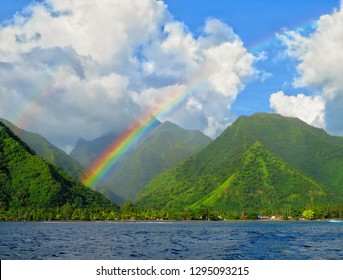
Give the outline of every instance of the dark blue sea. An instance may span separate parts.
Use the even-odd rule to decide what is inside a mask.
[[[1,222],[0,227],[0,260],[11,259],[17,260],[24,259],[55,259],[80,260],[95,259],[112,260],[116,259],[129,260],[139,259],[148,260],[174,260],[185,259],[194,260],[198,259],[213,260],[308,260],[343,260],[343,223],[317,222],[27,222]]]

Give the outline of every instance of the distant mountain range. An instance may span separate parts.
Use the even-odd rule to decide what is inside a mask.
[[[125,201],[135,199],[136,195],[147,182],[163,171],[182,161],[200,151],[213,140],[198,131],[194,131],[186,130],[170,122],[166,122],[157,124],[150,133],[149,133],[126,154],[104,181],[102,185],[97,190],[112,198],[116,203],[121,204]],[[72,157],[83,165],[89,167],[96,157],[102,154],[105,149],[119,136],[115,134],[109,134],[91,141],[79,140],[70,155]]]
[[[113,171],[103,183],[99,183],[96,190],[120,205],[129,199],[134,199],[136,195],[147,182],[161,172],[199,151],[213,140],[198,131],[191,131],[183,129],[173,123],[167,122],[163,123],[157,122],[156,127],[134,146],[128,154],[124,156],[120,163]],[[121,133],[111,133],[98,138],[92,141],[79,140],[70,155],[56,147],[44,138],[38,134],[26,131],[17,127],[7,120],[0,119],[7,126],[36,153],[46,161],[58,167],[64,171],[75,180],[80,180],[88,167]]]
[[[71,218],[75,209],[84,214],[87,209],[98,209],[103,208],[115,210],[119,208],[102,195],[84,186],[73,179],[63,171],[55,166],[46,162],[39,156],[25,143],[12,132],[7,126],[0,122],[0,219],[3,219],[2,215],[9,216],[14,219],[20,218],[24,215],[31,215],[31,219],[59,219],[63,218],[67,219]]]
[[[298,119],[284,117],[274,114],[259,113],[249,117],[242,116],[204,149],[192,157],[167,170],[149,182],[138,195],[134,205],[139,207],[163,210],[195,210],[201,208],[236,212],[253,211],[277,213],[286,209],[301,210],[316,205],[343,205],[343,137],[330,136],[324,130],[312,127]]]
[[[205,210],[224,211],[231,214],[233,218],[241,217],[246,213],[295,213],[318,206],[324,209],[343,206],[343,137],[328,135],[324,130],[312,127],[296,118],[289,118],[274,114],[259,113],[249,117],[241,116],[216,139],[212,140],[198,131],[189,131],[169,122],[159,123],[122,158],[102,184],[95,189],[120,205],[130,199],[136,208],[162,211],[198,213]],[[117,210],[117,206],[100,194],[85,187],[78,180],[89,166],[119,135],[112,133],[91,141],[79,140],[71,155],[74,159],[54,146],[41,136],[20,129],[5,120],[0,120],[0,211],[13,211],[14,215],[27,208],[44,209],[54,209],[53,215],[60,215],[59,209],[95,209],[103,207]],[[81,210],[80,218],[93,211]],[[113,216],[110,212],[106,217]]]

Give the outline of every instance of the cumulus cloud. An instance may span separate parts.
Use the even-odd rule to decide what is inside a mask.
[[[235,41],[232,43],[223,43],[218,46],[212,47],[206,50],[207,66],[210,70],[212,74],[209,76],[209,80],[213,86],[215,90],[223,94],[224,95],[235,99],[237,94],[243,87],[242,79],[253,75],[253,70],[251,66],[253,62],[253,58],[251,55],[247,55],[245,50],[241,41]]]
[[[297,68],[298,74],[294,81],[295,87],[309,87],[320,92],[326,104],[325,110],[326,114],[325,120],[326,126],[333,133],[343,135],[343,125],[341,120],[343,119],[343,97],[343,51],[343,10],[341,3],[341,8],[328,15],[321,16],[317,22],[315,30],[312,34],[307,35],[303,35],[299,32],[293,31],[289,31],[279,36],[287,48],[286,51],[287,55],[296,59],[299,61]]]
[[[13,23],[2,28],[0,35],[0,40],[6,43],[2,45],[2,50],[10,52],[16,50],[20,52],[24,52],[38,46],[43,48],[60,47],[71,47],[80,55],[89,56],[98,61],[104,63],[118,57],[120,55],[132,52],[135,47],[143,43],[151,36],[158,31],[159,25],[166,15],[166,9],[162,2],[144,0],[142,1],[131,1],[130,4],[119,0],[107,1],[103,0],[96,3],[85,1],[53,0],[47,0],[42,4],[33,2],[30,6],[27,7],[23,15],[18,15],[13,19]]]
[[[253,66],[255,59],[244,47],[242,42],[229,26],[215,19],[208,19],[205,24],[203,32],[199,37],[195,38],[182,23],[174,22],[166,24],[164,31],[164,40],[156,41],[144,50],[145,57],[144,66],[146,78],[152,77],[154,82],[158,81],[159,85],[158,89],[153,85],[154,89],[145,90],[136,101],[145,97],[145,101],[137,102],[144,106],[147,100],[158,100],[158,96],[163,95],[163,89],[175,84],[188,92],[189,98],[184,106],[178,108],[177,114],[169,114],[167,118],[189,129],[200,129],[213,138],[229,124],[228,112],[237,95],[244,87],[248,79],[254,76],[256,72]]]
[[[275,112],[280,114],[284,116],[292,117],[296,117],[311,125],[316,127],[323,128],[324,126],[324,110],[325,106],[323,98],[320,96],[306,96],[303,94],[299,94],[296,96],[286,96],[283,91],[278,91],[280,92],[273,93],[270,98],[270,106]]]
[[[127,105],[128,77],[113,73],[97,76],[87,73],[87,66],[83,65],[86,61],[77,60],[75,53],[73,59],[66,62],[60,63],[67,55],[64,49],[45,50],[41,49],[25,54],[25,59],[19,63],[0,65],[1,86],[0,91],[0,110],[1,114],[21,127],[38,132],[51,139],[62,147],[69,145],[81,136],[93,138],[109,131],[111,126],[122,129],[134,118],[122,108],[133,107],[133,102]],[[31,60],[36,56],[40,58]],[[37,56],[36,51],[41,54]]]
[[[79,137],[90,139],[115,130],[120,131],[141,114],[163,100],[172,99],[175,92],[184,92],[184,101],[176,109],[159,116],[164,120],[168,119],[188,128],[199,129],[214,137],[228,124],[228,112],[238,93],[255,73],[253,65],[255,58],[247,52],[240,39],[229,26],[216,19],[208,19],[201,34],[196,38],[184,24],[173,19],[166,6],[162,1],[149,0],[117,1],[98,0],[96,5],[88,1],[48,0],[41,3],[34,2],[22,13],[15,16],[10,22],[0,25],[0,116],[15,122],[24,128],[40,133],[59,146],[69,149]]]

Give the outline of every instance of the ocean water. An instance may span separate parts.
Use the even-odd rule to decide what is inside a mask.
[[[315,222],[31,222],[27,223],[17,222],[1,222],[0,227],[0,260],[11,259],[17,260],[24,259],[56,259],[79,260],[95,259],[112,260],[116,259],[129,260],[140,259],[147,260],[151,259],[164,260],[195,259],[216,260],[283,260],[287,259],[292,260],[343,260],[343,223]]]

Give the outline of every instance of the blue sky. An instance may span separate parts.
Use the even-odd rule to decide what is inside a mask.
[[[331,13],[334,8],[339,8],[339,1],[335,0],[318,0],[314,1],[308,0],[303,1],[291,0],[286,1],[264,0],[259,1],[251,0],[243,0],[239,1],[233,0],[214,0],[210,1],[188,0],[187,2],[180,0],[167,0],[168,8],[176,19],[182,21],[194,32],[199,32],[200,28],[208,17],[216,18],[230,25],[241,38],[248,49],[262,41],[274,37],[276,32],[280,32],[283,28],[294,29],[317,19],[324,14]]]
[[[307,0],[303,1],[247,0],[197,0],[133,1],[131,6],[120,1],[97,6],[65,1],[50,0],[49,6],[40,1],[21,0],[17,1],[0,0],[0,77],[0,117],[7,118],[23,128],[40,133],[68,152],[79,137],[91,139],[114,130],[121,130],[169,92],[188,89],[186,101],[162,120],[168,119],[186,128],[200,130],[214,138],[240,115],[250,115],[256,112],[276,112],[284,115],[298,117],[312,125],[323,128],[333,134],[343,135],[343,125],[340,119],[343,87],[337,77],[341,72],[339,51],[341,47],[340,40],[329,41],[343,36],[339,21],[343,18],[339,0]],[[199,71],[207,74],[205,81],[195,88],[192,82]],[[21,13],[30,3],[31,7],[26,15]],[[61,132],[67,133],[70,137],[60,136]],[[322,71],[315,71],[323,65]],[[329,51],[323,46],[330,46]]]
[[[199,32],[207,18],[217,18],[231,26],[236,34],[240,37],[249,51],[253,53],[264,51],[268,52],[269,56],[267,60],[257,63],[257,67],[274,75],[265,82],[255,81],[248,84],[238,97],[232,108],[235,115],[239,115],[243,114],[248,115],[257,111],[271,111],[269,107],[269,95],[280,90],[285,90],[289,94],[296,94],[301,91],[311,94],[311,89],[304,88],[296,89],[291,85],[295,74],[296,62],[290,59],[276,60],[275,57],[279,56],[283,50],[275,35],[282,32],[285,29],[291,30],[299,28],[307,28],[322,15],[332,13],[333,9],[338,9],[340,5],[340,1],[334,0],[318,0],[314,1],[308,0],[303,1],[293,0],[286,1],[264,0],[260,1],[248,0],[237,1],[233,0],[223,1],[225,0],[203,1],[191,0],[186,2],[181,0],[166,1],[169,10],[177,20],[183,21],[193,33]]]

